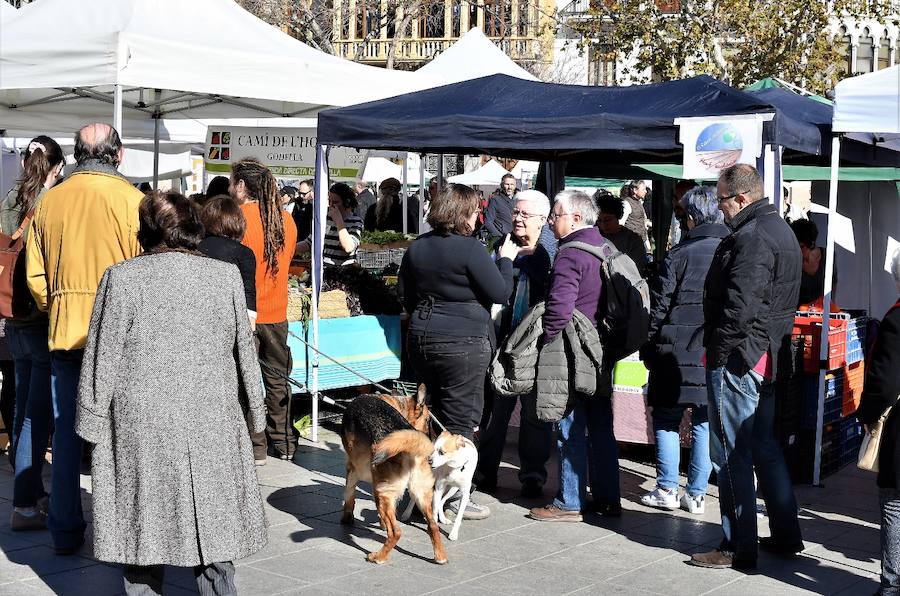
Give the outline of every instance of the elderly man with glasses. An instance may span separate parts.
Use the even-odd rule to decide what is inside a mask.
[[[314,186],[314,180],[308,179],[299,183],[297,187],[297,196],[295,200],[295,206],[291,213],[298,231],[298,238],[305,238],[309,236],[312,228],[313,210]]]
[[[707,388],[709,401],[710,448],[712,461],[717,467],[723,538],[718,549],[693,555],[690,562],[699,567],[749,569],[756,568],[758,548],[777,554],[792,555],[803,549],[795,496],[781,449],[774,436],[775,381],[788,373],[793,320],[800,287],[802,258],[797,240],[774,206],[763,195],[763,184],[757,169],[740,163],[722,171],[717,186],[717,199],[731,233],[717,247],[705,284],[704,305]],[[772,537],[758,540],[754,470],[767,508]]]

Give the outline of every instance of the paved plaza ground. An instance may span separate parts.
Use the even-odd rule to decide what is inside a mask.
[[[318,445],[303,443],[294,463],[271,459],[258,471],[270,527],[268,547],[251,557],[237,562],[236,579],[240,595],[303,594],[354,594],[399,596],[409,594],[599,594],[638,595],[757,594],[769,596],[804,593],[841,594],[873,594],[880,565],[875,476],[849,467],[827,481],[825,488],[797,487],[807,551],[789,561],[762,554],[757,572],[695,569],[685,563],[691,553],[716,547],[720,534],[716,489],[712,486],[705,516],[653,510],[639,504],[639,496],[653,484],[653,468],[624,454],[621,462],[624,514],[619,520],[587,515],[583,524],[535,522],[524,516],[530,507],[544,503],[520,499],[514,467],[504,464],[497,496],[482,499],[494,510],[489,520],[464,522],[458,542],[445,541],[450,561],[445,567],[431,563],[432,548],[420,521],[407,526],[388,564],[378,567],[365,561],[365,553],[379,546],[383,536],[366,484],[357,502],[357,525],[350,529],[338,525],[343,486],[343,454],[338,435],[325,430]],[[103,596],[121,593],[121,570],[91,559],[91,525],[88,529],[88,543],[77,556],[55,556],[48,532],[10,533],[7,522],[12,505],[12,473],[4,458],[0,471],[0,596],[23,596],[49,593]],[[196,593],[192,575],[185,569],[168,570],[166,594]],[[82,476],[86,514],[90,523],[90,476]],[[504,461],[515,461],[511,442]],[[761,534],[768,534],[766,520],[761,520]]]

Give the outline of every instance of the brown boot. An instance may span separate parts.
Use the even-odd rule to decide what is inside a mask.
[[[717,569],[733,568],[738,569],[751,569],[756,567],[756,561],[746,561],[735,559],[734,554],[730,552],[718,550],[714,550],[706,553],[699,553],[692,555],[689,564],[699,567]]]
[[[539,521],[558,522],[580,522],[583,520],[582,515],[579,511],[569,511],[563,510],[551,504],[542,507],[530,509],[529,518]]]

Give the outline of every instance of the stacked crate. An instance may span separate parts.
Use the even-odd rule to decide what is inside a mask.
[[[822,416],[822,439],[820,449],[820,479],[824,479],[846,465],[855,462],[862,439],[862,427],[853,415],[859,403],[864,376],[865,334],[867,319],[864,312],[832,314],[830,325],[827,370],[825,374],[825,395]],[[801,368],[804,373],[801,399],[802,407],[800,429],[794,437],[795,442],[788,444],[779,436],[785,448],[785,455],[793,480],[798,483],[811,483],[815,451],[815,436],[818,417],[819,381],[819,354],[821,319],[805,313],[803,317],[797,317],[794,329],[794,345],[802,360]],[[780,398],[795,404],[798,390],[795,383],[781,394]]]

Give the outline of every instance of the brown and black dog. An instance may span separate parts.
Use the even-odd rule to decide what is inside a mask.
[[[406,489],[427,520],[429,536],[433,545],[435,563],[442,564],[447,562],[439,528],[433,514],[432,504],[434,488],[434,477],[428,460],[434,448],[427,434],[429,413],[425,402],[425,388],[422,384],[415,399],[381,395],[365,395],[355,398],[344,413],[341,437],[347,456],[346,484],[342,523],[351,525],[354,521],[355,489],[358,481],[371,482],[380,522],[388,534],[381,550],[367,554],[367,560],[380,564],[385,562],[402,534],[396,516],[396,503]]]

